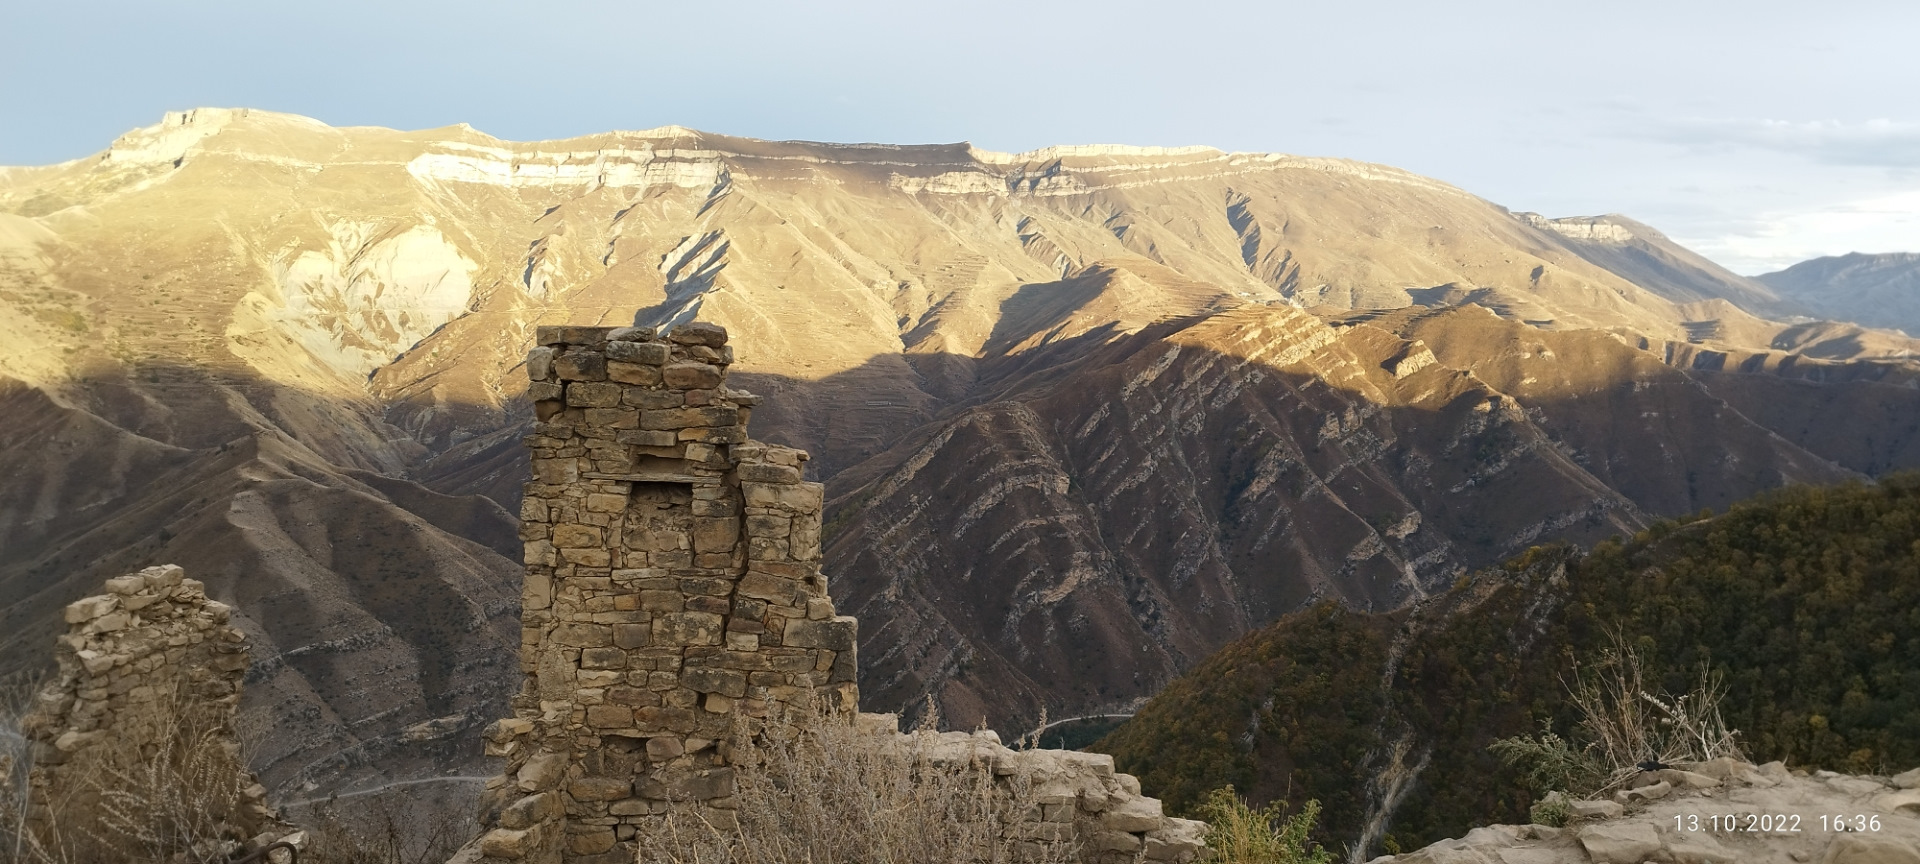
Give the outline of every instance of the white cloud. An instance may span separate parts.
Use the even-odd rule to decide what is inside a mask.
[[[1756,218],[1748,227],[1726,235],[1683,242],[1735,271],[1750,275],[1782,269],[1805,259],[1851,252],[1920,252],[1920,187],[1887,194],[1803,211],[1767,214]]]
[[[1793,154],[1827,164],[1897,168],[1920,167],[1920,123],[1881,118],[1852,123],[1832,120],[1806,121],[1693,119],[1667,122],[1652,130],[1649,137],[1669,143],[1711,151],[1751,149]]]

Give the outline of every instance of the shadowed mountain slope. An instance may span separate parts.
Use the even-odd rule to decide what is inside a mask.
[[[1135,703],[1223,642],[1319,596],[1386,610],[1538,540],[1593,540],[1773,486],[1906,465],[1914,457],[1909,339],[1844,323],[1767,320],[1762,295],[1638,226],[1632,261],[1435,180],[1364,162],[1194,148],[1065,147],[1005,155],[958,144],[902,146],[759,141],[671,127],[532,143],[505,142],[463,125],[423,131],[329,127],[304,117],[201,108],[127,134],[94,158],[0,171],[0,374],[7,378],[0,451],[11,476],[0,497],[7,669],[44,664],[48,617],[109,575],[163,561],[188,566],[266,647],[244,710],[252,723],[300,730],[261,758],[277,791],[437,772],[471,757],[442,732],[503,711],[493,669],[511,653],[526,379],[521,363],[539,324],[717,322],[732,332],[733,383],[761,393],[754,436],[811,450],[813,478],[831,482],[839,520],[827,572],[865,624],[868,688],[887,709],[934,694],[957,720],[1002,723]],[[1847,427],[1833,410],[1888,411]]]
[[[1590,674],[1616,632],[1650,661],[1649,690],[1691,691],[1706,660],[1725,677],[1724,717],[1750,759],[1884,776],[1920,762],[1920,674],[1908,660],[1920,646],[1920,624],[1910,612],[1920,592],[1915,560],[1920,494],[1914,475],[1901,475],[1873,486],[1803,487],[1769,493],[1712,518],[1656,524],[1626,543],[1604,543],[1585,556],[1564,546],[1540,548],[1461,580],[1444,594],[1389,614],[1365,613],[1328,603],[1295,613],[1234,643],[1173,683],[1094,749],[1111,754],[1178,811],[1195,806],[1208,790],[1230,783],[1258,800],[1322,801],[1325,838],[1364,862],[1389,839],[1409,850],[1488,822],[1524,822],[1533,798],[1522,770],[1504,766],[1486,747],[1498,737],[1538,734],[1545,722],[1560,735],[1571,735],[1579,715],[1565,694],[1579,663]]]
[[[1868,326],[1894,328],[1910,333],[1920,331],[1920,253],[1851,254],[1807,260],[1784,270],[1755,277],[1782,296],[1799,302],[1819,315],[1862,323]]]

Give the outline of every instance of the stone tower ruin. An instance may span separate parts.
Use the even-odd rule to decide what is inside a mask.
[[[527,684],[514,702],[515,715],[489,729],[488,753],[507,757],[512,799],[481,847],[488,857],[570,861],[633,860],[620,846],[648,816],[665,812],[669,801],[709,802],[732,796],[732,773],[723,750],[737,714],[764,718],[776,704],[819,693],[844,712],[857,705],[854,618],[836,616],[819,567],[822,485],[801,480],[805,452],[749,441],[745,428],[757,397],[724,386],[732,351],[720,327],[690,323],[661,340],[649,328],[541,327],[526,366],[538,422],[526,440],[533,466],[522,509],[525,556],[522,662]]]
[[[751,441],[745,429],[757,397],[725,386],[732,351],[718,326],[693,322],[660,337],[650,327],[540,327],[526,365],[537,422],[525,440],[533,467],[521,510],[526,570],[523,594],[522,687],[511,716],[488,727],[486,753],[507,759],[504,774],[490,781],[483,819],[488,830],[456,860],[537,864],[626,864],[636,859],[635,838],[673,806],[693,806],[711,825],[729,825],[733,812],[736,730],[779,721],[785,705],[857,713],[855,619],[836,615],[820,565],[823,486],[803,480],[804,451]],[[1030,765],[1057,837],[1081,837],[1090,861],[1190,861],[1200,848],[1199,823],[1167,818],[1131,777],[1114,773],[1111,756],[1053,751],[1014,754],[985,733],[944,733],[955,752]],[[899,731],[892,715],[860,715],[857,725],[881,747]]]

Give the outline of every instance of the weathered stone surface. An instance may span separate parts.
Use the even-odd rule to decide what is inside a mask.
[[[554,374],[563,380],[587,382],[599,382],[607,379],[607,357],[603,353],[578,349],[571,349],[557,357],[553,362]]]
[[[1604,824],[1585,827],[1578,832],[1579,842],[1595,864],[1638,864],[1662,846],[1657,830],[1651,825],[1636,823],[1632,824]]]
[[[523,669],[529,678],[512,717],[488,729],[485,752],[507,758],[506,774],[495,786],[525,795],[513,804],[495,803],[497,819],[473,851],[482,861],[595,864],[632,859],[635,849],[618,845],[665,811],[669,800],[701,806],[702,818],[719,827],[733,820],[735,728],[760,723],[811,691],[847,714],[857,711],[857,621],[836,614],[818,566],[823,486],[802,480],[803,451],[749,441],[744,426],[754,396],[722,386],[732,353],[720,328],[693,323],[663,341],[638,328],[544,332],[528,364],[539,422],[527,439],[535,481],[527,486],[521,512],[527,571],[523,596]],[[1105,757],[1063,753],[1015,754],[990,736],[936,736],[943,756],[1022,766],[1002,773],[1047,783],[1040,821],[1015,840],[1070,840],[1084,823],[1102,856],[1088,864],[1191,860],[1201,848],[1193,823],[1170,819]],[[930,739],[901,736],[890,720],[863,723],[877,749],[922,745]],[[79,626],[100,627],[127,613],[108,604],[74,609]]]
[[[724,328],[714,324],[703,322],[690,322],[676,327],[666,336],[670,341],[684,345],[700,345],[717,348],[726,345],[728,338],[727,332]]]
[[[566,404],[572,407],[614,407],[620,405],[621,385],[614,383],[573,382],[566,385]]]
[[[663,379],[666,386],[678,389],[705,389],[719,387],[724,379],[722,369],[709,363],[691,362],[673,362],[663,367]]]
[[[605,340],[613,328],[606,327],[562,325],[563,326],[541,326],[536,328],[536,342],[540,345],[593,345]]]
[[[1916,851],[1913,845],[1885,838],[1857,835],[1842,834],[1834,837],[1819,860],[1821,864],[1920,864],[1920,851]]]
[[[1474,829],[1461,839],[1443,841],[1412,853],[1375,859],[1374,864],[1440,864],[1444,862],[1526,862],[1530,864],[1591,864],[1595,862],[1665,862],[1671,864],[1803,864],[1816,861],[1920,863],[1920,821],[1888,810],[1887,796],[1908,793],[1890,790],[1882,778],[1847,776],[1824,771],[1796,776],[1774,762],[1760,767],[1729,758],[1685,766],[1691,778],[1664,770],[1648,772],[1630,782],[1648,783],[1633,792],[1665,787],[1665,794],[1626,806],[1606,801],[1572,802],[1575,820],[1566,830],[1537,826],[1492,826]],[[1839,816],[1849,819],[1846,831],[1836,831],[1822,819]],[[1736,816],[1734,825],[1715,824],[1713,817]]]
[[[104,581],[107,593],[78,600],[64,609],[69,631],[55,642],[54,657],[59,671],[37,697],[20,730],[42,755],[33,762],[27,776],[30,802],[62,801],[67,813],[83,813],[101,805],[98,771],[134,771],[159,748],[174,749],[178,724],[190,718],[214,744],[209,753],[239,753],[233,722],[249,660],[245,634],[230,625],[231,607],[208,598],[200,581],[185,578],[180,566],[164,565]],[[266,804],[266,791],[240,763],[209,762],[198,770],[238,773],[241,805],[220,818],[225,830],[247,838],[263,834],[276,838],[293,833]],[[45,807],[30,807],[26,814],[28,832],[39,836],[52,829]],[[76,758],[86,752],[98,760],[95,767],[77,767]],[[196,753],[194,759],[221,759]]]
[[[805,619],[790,619],[785,628],[782,644],[793,647],[822,648],[837,651],[852,650],[856,636],[857,620],[849,616],[839,616],[830,620],[820,621]]]
[[[669,345],[655,342],[610,341],[605,348],[607,359],[630,364],[638,364],[656,367],[666,364],[670,358],[671,350]],[[654,374],[658,375],[657,368]]]
[[[554,348],[545,345],[529,350],[526,361],[526,369],[530,382],[545,382],[550,378],[553,372],[553,362],[557,353]]]

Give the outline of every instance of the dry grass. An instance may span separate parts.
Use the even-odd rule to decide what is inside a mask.
[[[895,739],[893,746],[878,746],[875,737],[857,730],[850,718],[807,710],[790,735],[777,740],[761,735],[754,741],[761,763],[737,771],[734,819],[706,816],[691,807],[677,809],[640,839],[640,864],[937,864],[974,861],[983,864],[1065,864],[1079,859],[1069,826],[1042,821],[1032,778],[1010,763],[1002,767],[1013,772],[997,776],[993,759],[983,746],[965,744],[925,728]]]
[[[14,698],[2,719],[10,747],[0,757],[7,765],[6,782],[0,790],[0,862],[7,864],[114,864],[144,862],[195,863],[225,861],[247,838],[240,826],[254,821],[245,812],[246,764],[226,725],[222,706],[203,706],[183,697],[157,703],[153,718],[159,725],[158,743],[139,750],[114,746],[112,741],[79,750],[60,769],[63,779],[58,798],[35,802],[27,782],[32,750],[20,733],[24,700]]]
[[[1644,763],[1674,764],[1705,761],[1723,756],[1741,757],[1737,731],[1727,727],[1719,707],[1727,691],[1720,675],[1703,663],[1693,688],[1680,696],[1656,690],[1644,653],[1617,632],[1592,665],[1575,667],[1572,681],[1566,683],[1569,699],[1581,717],[1571,740],[1560,738],[1544,725],[1540,736],[1519,736],[1495,742],[1490,748],[1508,764],[1525,769],[1536,792],[1563,790],[1578,796],[1589,796],[1617,787],[1641,771]]]

